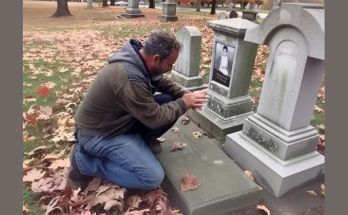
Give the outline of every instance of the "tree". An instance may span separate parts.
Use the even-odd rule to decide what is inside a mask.
[[[110,4],[111,6],[115,6],[115,0],[110,0]]]
[[[102,0],[102,7],[107,7],[108,5],[108,0]]]
[[[155,1],[153,0],[149,0],[149,8],[153,8],[154,10],[155,6]]]
[[[210,14],[212,15],[216,14],[216,5],[217,1],[216,0],[212,0],[212,5]]]
[[[53,17],[70,16],[72,15],[69,10],[68,8],[68,4],[67,0],[56,0],[57,2],[57,9],[53,15],[51,16]]]
[[[87,8],[92,8],[93,7],[92,4],[92,0],[87,0]]]

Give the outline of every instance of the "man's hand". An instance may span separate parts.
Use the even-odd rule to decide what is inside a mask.
[[[196,91],[192,93],[187,93],[182,96],[182,100],[183,99],[185,103],[188,108],[194,108],[192,109],[198,108],[198,109],[203,107],[204,103],[208,101],[208,97],[207,92],[202,90],[203,91]]]

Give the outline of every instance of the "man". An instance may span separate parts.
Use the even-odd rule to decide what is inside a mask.
[[[75,116],[77,127],[75,134],[77,142],[70,155],[71,167],[68,176],[68,183],[74,190],[78,187],[85,188],[92,177],[104,178],[126,188],[151,190],[159,187],[164,177],[163,169],[155,157],[152,151],[159,151],[160,146],[156,138],[161,136],[165,132],[190,108],[201,108],[207,100],[207,94],[201,91],[193,93],[186,91],[170,80],[161,75],[170,71],[178,56],[180,45],[173,35],[165,32],[155,32],[150,34],[143,45],[140,41],[132,39],[123,46],[120,51],[112,55],[105,67],[101,70],[89,89]],[[154,95],[155,90],[163,94]]]

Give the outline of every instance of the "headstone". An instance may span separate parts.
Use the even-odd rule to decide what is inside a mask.
[[[237,18],[238,17],[238,13],[234,10],[232,10],[229,14],[229,18]]]
[[[252,21],[255,21],[257,16],[257,13],[259,13],[255,10],[243,10],[242,13],[242,18],[245,19]]]
[[[238,18],[230,19],[209,21],[208,26],[214,30],[214,36],[212,60],[210,71],[209,87],[208,91],[209,99],[206,106],[204,106],[202,110],[190,111],[189,114],[192,120],[199,124],[201,128],[210,135],[223,142],[227,134],[232,132],[241,130],[245,119],[252,113],[251,110],[252,103],[251,99],[248,95],[249,86],[251,78],[252,70],[256,54],[257,45],[249,42],[244,41],[245,29],[254,28],[256,24],[247,20]]]
[[[227,12],[223,11],[218,14],[218,19],[228,19],[229,18],[229,14]]]
[[[162,22],[173,21],[177,21],[178,19],[178,17],[176,15],[176,4],[175,0],[167,0],[166,2],[162,3],[162,13],[160,17],[160,21]]]
[[[253,172],[257,181],[275,196],[279,197],[291,190],[309,183],[324,175],[324,157],[316,151],[316,145],[319,141],[319,136],[316,129],[310,126],[310,122],[324,70],[324,6],[320,4],[305,4],[283,3],[279,9],[273,10],[259,26],[246,32],[245,40],[256,43],[269,45],[271,49],[267,66],[257,113],[248,117],[243,127],[243,131],[228,135],[223,149],[243,168]]]
[[[139,0],[128,0],[128,4],[126,10],[127,11],[123,14],[121,15],[127,18],[133,18],[144,17],[144,13],[143,15],[139,8]]]
[[[199,76],[200,63],[201,53],[201,34],[197,28],[192,26],[185,26],[178,29],[176,34],[176,38],[183,46],[180,51],[179,56],[176,62],[175,66],[175,70],[172,71],[171,75],[171,79],[177,83],[181,85],[187,90],[193,91],[200,90],[206,87],[201,85],[203,84],[202,77]]]

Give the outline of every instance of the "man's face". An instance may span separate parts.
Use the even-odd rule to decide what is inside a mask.
[[[163,60],[157,60],[159,61],[155,63],[154,70],[154,74],[159,75],[159,74],[163,74],[172,70],[173,65],[177,59],[178,57],[179,51],[175,49],[173,49],[171,53],[168,58],[167,58]]]

